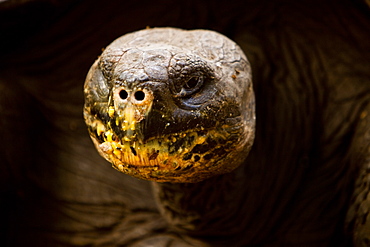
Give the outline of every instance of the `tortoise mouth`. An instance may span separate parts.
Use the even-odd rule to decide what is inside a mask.
[[[232,170],[236,168],[226,157],[240,153],[243,148],[238,137],[240,137],[240,128],[233,127],[224,125],[219,127],[206,130],[204,129],[188,130],[183,132],[154,137],[147,140],[145,142],[138,139],[119,138],[112,129],[106,127],[100,120],[94,119],[89,125],[90,135],[97,149],[102,156],[111,163],[114,168],[124,173],[141,179],[150,180],[158,182],[198,182],[213,176],[216,174],[221,174]]]

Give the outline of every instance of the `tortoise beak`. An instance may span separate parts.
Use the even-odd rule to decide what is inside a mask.
[[[126,141],[130,141],[134,139],[143,140],[142,130],[139,127],[140,122],[147,118],[150,111],[151,111],[153,103],[153,92],[146,88],[140,88],[140,87],[131,89],[126,87],[119,86],[113,89],[113,106],[110,106],[108,113],[110,117],[114,120],[114,125],[118,127],[115,130],[117,135],[124,139]]]

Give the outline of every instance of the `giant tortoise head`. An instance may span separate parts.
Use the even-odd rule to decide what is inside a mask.
[[[0,0],[0,42],[3,49],[0,55],[0,192],[1,246],[198,246],[349,246],[364,247],[370,244],[370,34],[369,0],[319,1],[167,1],[120,1]],[[91,68],[86,80],[84,114],[90,135],[80,114],[84,103],[82,85],[88,70],[103,46],[107,47]],[[185,29],[203,29],[190,31],[173,28],[155,28],[129,33],[146,26],[172,26]],[[91,136],[96,148],[118,171],[103,163],[90,140]],[[155,181],[150,183],[133,177]]]
[[[246,157],[253,143],[255,126],[254,97],[249,62],[239,46],[224,36],[213,31],[199,30],[188,31],[171,28],[153,28],[127,34],[119,38],[109,45],[95,62],[88,73],[85,84],[85,99],[84,116],[91,137],[99,153],[113,165],[117,170],[139,178],[161,182],[197,182],[212,176],[229,172],[239,166]]]

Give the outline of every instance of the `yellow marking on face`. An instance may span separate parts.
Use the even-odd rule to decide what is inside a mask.
[[[135,124],[136,126],[136,121],[135,120],[131,122],[131,124],[130,129],[134,131],[136,129]]]
[[[112,139],[113,133],[109,131],[108,131],[106,132],[105,133],[106,137],[108,142],[112,142],[114,140]]]
[[[121,159],[121,155],[122,155],[121,151],[117,149],[114,149],[113,154],[117,156],[118,159]]]
[[[152,170],[175,169],[180,165],[181,167],[185,167],[189,165],[193,165],[193,160],[183,160],[184,155],[194,148],[196,145],[205,143],[209,135],[204,136],[200,135],[196,132],[191,132],[186,134],[182,133],[176,137],[172,136],[167,137],[160,140],[155,139],[143,144],[140,144],[125,135],[121,141],[109,141],[113,150],[109,152],[105,152],[110,156],[110,161],[120,170],[119,166],[122,165],[124,166],[131,165],[139,167],[146,166],[150,166]],[[170,153],[170,146],[180,138],[188,135],[194,136],[194,140],[190,145],[189,147],[179,147],[176,152]],[[194,165],[198,166],[198,163]]]
[[[115,111],[113,106],[110,106],[108,110],[108,114],[111,119],[114,115]]]
[[[130,131],[135,131],[136,129],[136,125],[138,122],[136,119],[137,116],[135,115],[140,114],[133,108],[135,107],[126,107],[123,112],[123,117],[121,118],[125,120],[122,121],[121,127],[123,131],[132,130]],[[117,118],[116,121],[116,125],[119,126],[119,118]]]
[[[97,135],[99,136],[103,133],[105,132],[105,128],[103,124],[102,123],[98,123],[96,127]]]
[[[124,169],[123,165],[119,164],[121,165],[118,165],[118,169],[122,172],[123,172],[123,167]]]
[[[213,168],[213,163],[222,157],[214,155],[213,151],[225,145],[219,144],[214,146],[204,153],[191,153],[194,148],[198,145],[207,144],[208,140],[215,140],[220,143],[225,143],[220,140],[227,140],[231,134],[226,125],[216,129],[212,129],[205,132],[191,131],[171,134],[158,139],[154,138],[144,142],[136,139],[137,132],[128,129],[125,135],[120,137],[114,133],[113,129],[110,127],[109,122],[105,126],[100,120],[94,120],[90,125],[94,127],[96,132],[103,133],[104,141],[93,136],[93,140],[101,155],[110,162],[118,170],[136,177],[152,180],[161,181],[168,181],[163,177],[172,176],[174,181],[185,181],[187,176],[191,177],[193,173],[203,174],[203,171],[208,172],[206,171],[219,168]],[[179,142],[181,138],[185,138],[184,143],[178,147]],[[232,151],[229,147],[226,152]],[[126,121],[128,127],[132,127]],[[182,174],[178,176],[173,174]],[[124,122],[120,119],[121,124]],[[119,118],[120,114],[116,114]]]
[[[197,139],[197,144],[202,144],[206,141],[206,137],[204,136],[199,136]]]
[[[114,150],[118,148],[118,143],[117,142],[113,142],[112,140],[111,145],[111,146]]]

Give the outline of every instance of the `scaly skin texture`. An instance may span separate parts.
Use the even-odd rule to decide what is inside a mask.
[[[0,2],[0,42],[2,49],[0,62],[0,246],[99,246],[123,246],[136,247],[159,246],[235,246],[239,247],[292,246],[302,247],[333,246],[367,246],[369,242],[368,204],[368,178],[370,90],[369,51],[370,30],[369,9],[363,1],[353,0],[334,1],[320,0],[301,1],[195,0],[183,1],[161,0],[120,1],[84,0],[75,1],[15,0],[14,5]],[[247,56],[253,72],[253,87],[256,99],[256,128],[254,144],[244,164],[232,172],[196,183],[155,183],[153,194],[152,182],[136,179],[117,171],[99,155],[92,143],[81,113],[84,104],[83,85],[89,69],[105,47],[118,37],[148,26],[214,30],[235,41]]]
[[[85,85],[85,99],[84,115],[90,134],[100,154],[110,162],[117,170],[139,178],[161,182],[198,182],[213,176],[229,172],[241,164],[248,154],[253,142],[255,129],[254,98],[249,64],[244,54],[235,43],[218,33],[204,30],[187,31],[173,28],[154,28],[140,31],[124,35],[108,46],[89,71]]]

